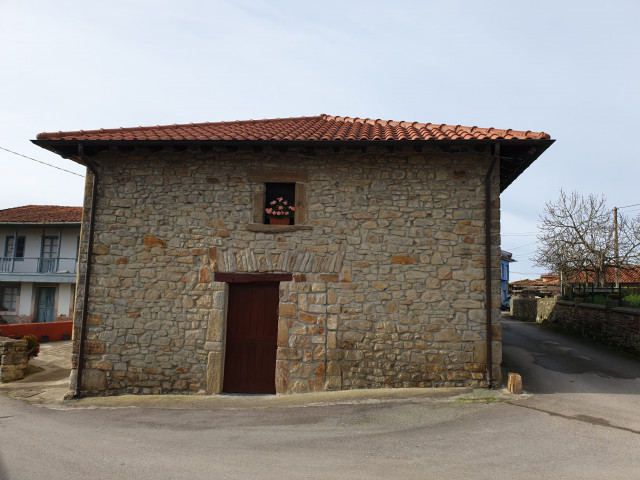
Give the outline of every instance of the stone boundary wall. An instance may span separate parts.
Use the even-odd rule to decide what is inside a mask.
[[[27,344],[25,340],[17,340],[4,337],[0,337],[0,382],[9,382],[25,378],[28,365]]]
[[[546,321],[551,321],[555,312],[555,308],[557,301],[555,298],[530,298],[512,297],[511,302],[512,316],[517,319],[522,321],[542,323]]]
[[[558,301],[555,310],[555,314],[551,323],[555,324],[586,337],[635,352],[640,354],[640,309],[569,302],[570,301]]]
[[[537,307],[537,303],[536,299],[532,298],[528,298],[512,297],[511,302],[511,313],[513,317],[521,321],[534,322],[536,321]]]

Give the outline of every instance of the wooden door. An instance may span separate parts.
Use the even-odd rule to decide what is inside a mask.
[[[55,295],[56,287],[40,287],[39,289],[37,306],[36,321],[40,323],[49,322],[53,322],[55,318]]]
[[[277,346],[279,283],[230,283],[228,304],[223,391],[230,393],[275,393],[275,370]]]

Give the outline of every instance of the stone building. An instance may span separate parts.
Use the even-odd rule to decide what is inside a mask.
[[[70,385],[77,395],[249,392],[284,393],[362,388],[459,386],[499,384],[501,360],[499,194],[553,142],[545,133],[322,116],[310,117],[39,134],[34,143],[88,167],[74,334],[74,366]],[[271,225],[265,212],[278,197],[296,207],[289,225]]]

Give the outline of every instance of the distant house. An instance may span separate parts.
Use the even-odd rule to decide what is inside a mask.
[[[509,292],[508,294],[509,274],[509,264],[516,261],[512,257],[512,253],[507,251],[501,250],[501,274],[500,278],[501,288],[501,297],[502,307],[505,308],[508,304],[508,300]]]
[[[20,207],[0,210],[0,302],[0,323],[13,323],[48,322],[72,319],[73,314],[79,240],[82,207],[44,206],[31,205]]]
[[[551,274],[544,274],[538,279],[528,279],[512,282],[509,283],[509,295],[524,297],[552,297],[561,293],[560,284],[560,279],[559,275]]]
[[[100,395],[131,393],[283,393],[368,388],[500,385],[501,342],[500,295],[499,194],[554,142],[546,133],[324,116],[40,134],[34,143],[88,167],[75,323],[74,364],[70,386],[77,394]],[[273,224],[273,201],[282,198],[283,211],[294,205],[294,216]]]
[[[629,287],[640,287],[640,265],[623,265],[619,267],[619,285]],[[596,274],[592,271],[588,271],[586,272],[582,272],[575,276],[570,283],[574,285],[584,285],[585,283],[589,285],[597,285],[597,279]],[[616,270],[614,266],[610,265],[606,266],[605,279],[605,287],[610,287],[615,285],[616,281]]]

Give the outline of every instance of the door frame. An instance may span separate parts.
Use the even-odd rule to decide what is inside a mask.
[[[288,273],[231,273],[215,272],[213,281],[224,284],[223,301],[219,308],[214,307],[211,312],[207,330],[205,348],[208,352],[206,372],[207,377],[206,390],[208,394],[218,394],[223,392],[224,368],[228,299],[229,292],[228,283],[272,283],[289,282],[293,280],[293,275]],[[285,320],[278,316],[278,333],[282,329],[287,330]],[[278,370],[276,370],[276,384],[278,384]],[[277,388],[275,393],[280,393]]]

